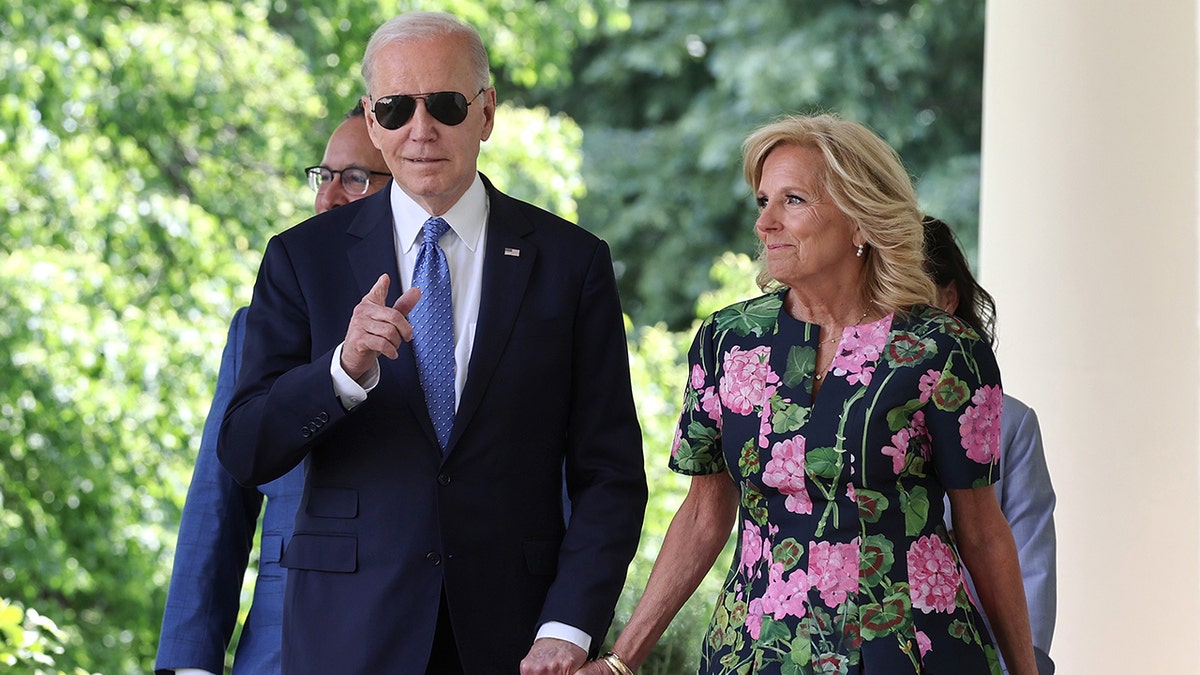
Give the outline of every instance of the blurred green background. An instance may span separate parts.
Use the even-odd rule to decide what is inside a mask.
[[[965,245],[974,251],[978,204],[984,2],[980,0],[729,0],[722,2],[607,0],[446,0],[442,2],[124,0],[10,0],[0,16],[0,376],[0,669],[34,673],[141,673],[152,667],[181,510],[231,313],[247,300],[266,238],[310,215],[313,201],[301,168],[318,162],[329,134],[363,89],[357,67],[372,29],[401,10],[430,9],[454,12],[477,26],[490,50],[501,109],[480,165],[499,188],[570,217],[611,243],[629,323],[630,350],[652,494],[641,548],[617,613],[616,631],[633,608],[669,521],[688,484],[665,468],[684,381],[684,357],[696,317],[753,292],[754,204],[741,175],[739,143],[753,127],[788,112],[834,111],[869,125],[899,150],[917,184],[924,209],[955,225]],[[727,557],[673,624],[642,673],[680,673],[692,668]]]

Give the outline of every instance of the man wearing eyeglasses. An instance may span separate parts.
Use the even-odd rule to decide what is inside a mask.
[[[369,133],[395,177],[391,189],[306,221],[272,239],[265,253],[248,316],[242,375],[221,429],[220,460],[244,485],[268,481],[303,463],[307,474],[294,535],[282,557],[288,572],[284,625],[285,673],[558,674],[572,672],[601,647],[639,537],[647,495],[639,430],[632,397],[625,334],[608,245],[557,216],[503,194],[476,170],[480,146],[492,133],[497,105],[485,50],[475,29],[446,14],[412,13],[391,20],[375,31],[363,58]],[[563,523],[563,472],[573,508],[569,524]]]
[[[240,363],[246,311],[244,307],[235,313],[224,349],[214,397],[205,425],[194,473],[183,511],[156,664],[158,674],[205,675],[224,672],[225,653],[237,622],[241,591],[260,511],[263,519],[258,572],[252,605],[241,634],[233,664],[233,675],[279,673],[285,572],[279,565],[280,555],[290,537],[305,478],[299,466],[278,479],[257,487],[240,487],[215,457],[217,430],[233,390]],[[330,137],[321,164],[304,170],[315,193],[315,211],[321,213],[380,191],[391,177],[385,162],[368,135],[361,103],[351,110]]]

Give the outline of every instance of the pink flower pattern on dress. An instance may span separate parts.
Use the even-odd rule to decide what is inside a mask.
[[[940,380],[942,375],[940,371],[930,369],[918,381],[918,389],[920,393],[919,400],[923,403],[928,401],[932,395],[934,389]]]
[[[931,455],[930,437],[925,425],[925,417],[923,412],[918,410],[913,415],[910,426],[905,427],[892,436],[892,445],[883,447],[881,453],[892,458],[892,467],[895,474],[901,474],[906,464],[908,452],[915,443],[921,457],[926,460],[930,459]]]
[[[759,423],[758,447],[763,448],[768,447],[769,441],[769,437],[773,430],[771,421],[772,415],[772,410],[770,405],[765,405],[760,412],[759,417]]]
[[[1000,424],[1003,405],[1003,395],[1000,387],[995,385],[986,385],[977,390],[971,399],[972,403],[959,418],[962,446],[966,451],[967,457],[981,464],[989,464],[998,462],[1000,453],[1001,429]]]
[[[838,353],[833,360],[831,366],[833,374],[837,376],[847,376],[847,381],[852,384],[869,385],[875,369],[874,362],[878,360],[886,344],[891,325],[891,314],[878,321],[861,326],[847,327],[844,331]]]
[[[760,346],[748,351],[742,350],[740,346],[734,346],[724,357],[723,366],[724,374],[720,381],[719,392],[722,405],[734,414],[748,415],[767,404],[780,380],[777,374],[771,370],[769,362],[770,348],[766,346]]]
[[[760,536],[759,530],[751,520],[744,520],[743,527],[741,561],[741,567],[745,568],[748,577],[752,570],[763,558],[765,552],[769,554],[769,542]]]
[[[783,573],[784,567],[782,563],[773,563],[769,569],[769,583],[760,605],[763,616],[769,614],[778,621],[790,615],[801,619],[806,615],[805,602],[809,588],[809,579],[804,570],[798,569],[793,570],[785,577]]]
[[[859,558],[859,537],[848,543],[810,542],[808,574],[814,588],[820,592],[821,599],[829,608],[835,608],[846,601],[847,593],[858,590]]]
[[[806,487],[805,468],[805,440],[803,436],[797,436],[776,443],[772,449],[772,459],[764,466],[763,483],[778,490],[786,496],[785,507],[789,512],[800,514],[812,514],[813,503]]]
[[[927,613],[936,611],[948,613],[954,611],[956,604],[956,595],[963,580],[953,553],[949,546],[936,536],[931,534],[920,538],[913,542],[907,553],[907,565],[910,588],[910,597],[913,607]]]
[[[729,675],[747,667],[756,672],[845,672],[866,641],[912,666],[909,674],[927,669],[990,672],[996,660],[981,620],[965,596],[962,567],[935,516],[934,500],[941,500],[943,470],[961,485],[996,480],[994,466],[978,459],[994,457],[992,432],[1000,407],[998,369],[985,344],[972,334],[950,330],[943,312],[927,308],[844,331],[828,375],[839,383],[813,399],[805,352],[770,361],[811,333],[811,326],[786,321],[782,308],[785,292],[744,302],[707,320],[689,355],[687,405],[678,427],[683,435],[672,468],[686,475],[710,475],[728,471],[740,489],[738,551],[703,648],[701,671]],[[940,455],[937,469],[928,464],[920,471],[918,456],[930,462],[934,446]]]
[[[920,657],[924,657],[932,648],[932,644],[930,639],[927,634],[922,631],[916,631],[916,640],[918,645]]]
[[[700,406],[702,410],[708,414],[709,418],[715,422],[718,429],[721,429],[721,406],[719,397],[716,392],[714,387],[707,387],[700,393]]]

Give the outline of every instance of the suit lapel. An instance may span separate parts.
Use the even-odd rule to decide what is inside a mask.
[[[396,250],[395,233],[390,198],[390,186],[362,200],[363,205],[349,225],[347,235],[352,239],[347,248],[347,254],[359,295],[365,297],[381,274],[386,273],[391,277],[386,302],[393,305],[402,293]],[[380,388],[398,386],[400,396],[408,404],[436,449],[437,439],[419,381],[411,343],[400,346],[398,359],[380,358]]]
[[[485,177],[490,201],[479,315],[468,373],[446,453],[452,450],[478,408],[511,333],[526,291],[538,250],[526,237],[534,228],[516,207],[514,200],[494,189]]]
[[[386,188],[362,200],[363,206],[357,213],[346,230],[351,241],[347,248],[347,254],[360,294],[365,296],[381,274],[387,273],[391,279],[387,300],[389,304],[394,303],[401,293],[393,221],[390,205],[390,190]]]

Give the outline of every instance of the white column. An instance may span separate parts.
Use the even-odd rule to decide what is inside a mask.
[[[980,257],[982,281],[998,300],[1000,361],[1007,391],[1033,405],[1041,418],[1050,468],[1057,492],[1059,615],[1052,651],[1060,674],[1196,672],[1200,667],[1200,369],[1200,217],[1198,213],[1197,0],[1129,2],[1086,0],[990,0],[987,4]]]

